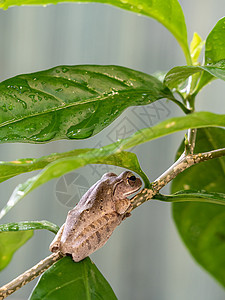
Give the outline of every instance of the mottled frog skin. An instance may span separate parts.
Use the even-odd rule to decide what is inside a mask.
[[[71,254],[74,261],[77,262],[83,259],[104,245],[109,238],[116,227],[121,223],[124,216],[123,215],[130,205],[130,200],[126,197],[140,189],[142,183],[140,179],[135,177],[131,172],[125,171],[118,176],[113,173],[107,173],[103,175],[101,179],[92,186],[83,196],[77,205],[68,213],[66,221],[62,226],[50,246],[50,251],[55,252],[59,251],[64,255]]]

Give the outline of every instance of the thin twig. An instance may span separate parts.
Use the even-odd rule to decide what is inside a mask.
[[[188,168],[194,165],[195,164],[216,158],[220,157],[225,156],[225,148],[221,148],[223,149],[219,149],[207,152],[202,153],[185,155],[185,153],[183,153],[177,161],[167,170],[153,182],[151,188],[149,189],[146,188],[142,190],[136,195],[131,199],[131,206],[128,210],[127,212],[130,213],[131,211],[145,202],[153,198],[159,191],[161,189],[166,185],[179,174],[181,173]]]
[[[37,277],[45,271],[52,265],[57,261],[63,257],[63,255],[59,252],[55,252],[57,253],[54,253],[42,260],[37,264],[33,267],[26,271],[10,282],[0,288],[0,300],[4,299],[5,298],[28,283]]]

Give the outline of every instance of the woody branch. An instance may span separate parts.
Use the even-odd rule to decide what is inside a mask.
[[[219,149],[207,152],[195,154],[190,154],[186,155],[184,150],[184,152],[176,162],[153,182],[151,187],[152,188],[140,190],[142,191],[136,195],[131,199],[132,205],[129,209],[128,213],[129,212],[130,212],[137,207],[147,201],[151,199],[166,185],[179,174],[183,172],[183,171],[196,164],[216,158],[220,157],[225,156],[225,148],[221,148],[223,149]]]

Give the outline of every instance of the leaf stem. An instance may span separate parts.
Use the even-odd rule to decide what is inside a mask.
[[[155,195],[153,199],[155,200],[159,200],[165,202],[170,202],[174,203],[181,202],[199,202],[216,204],[225,205],[225,198],[223,199],[221,199],[221,195],[218,194],[220,193],[214,193],[214,195],[211,194],[205,195],[200,192],[190,193],[190,196],[187,192],[186,194],[184,189],[183,193],[179,193],[171,195],[163,195],[159,193]],[[215,198],[216,194],[220,196],[217,199],[216,196]]]
[[[181,102],[178,100],[174,98],[170,98],[170,100],[179,106],[185,114],[188,114],[192,112],[192,110],[187,107]]]
[[[186,155],[194,153],[195,143],[196,138],[197,130],[196,128],[188,129],[187,139],[188,143],[185,146],[185,153]],[[194,97],[190,96],[187,99],[187,108],[193,111],[194,113]]]
[[[187,64],[188,65],[192,65],[192,60],[190,52],[189,47],[179,42],[179,39],[178,42],[180,45],[183,51]]]

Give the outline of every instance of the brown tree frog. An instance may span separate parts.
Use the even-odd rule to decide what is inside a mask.
[[[83,259],[104,245],[111,235],[114,230],[122,221],[125,215],[124,214],[130,205],[130,201],[126,196],[130,195],[140,189],[142,183],[140,179],[135,177],[130,171],[125,171],[118,176],[113,173],[107,173],[103,175],[101,179],[92,186],[83,196],[77,205],[68,213],[66,221],[62,226],[54,239],[50,245],[50,251],[54,252],[58,252],[58,251],[64,255],[71,254],[74,261],[77,262]]]

